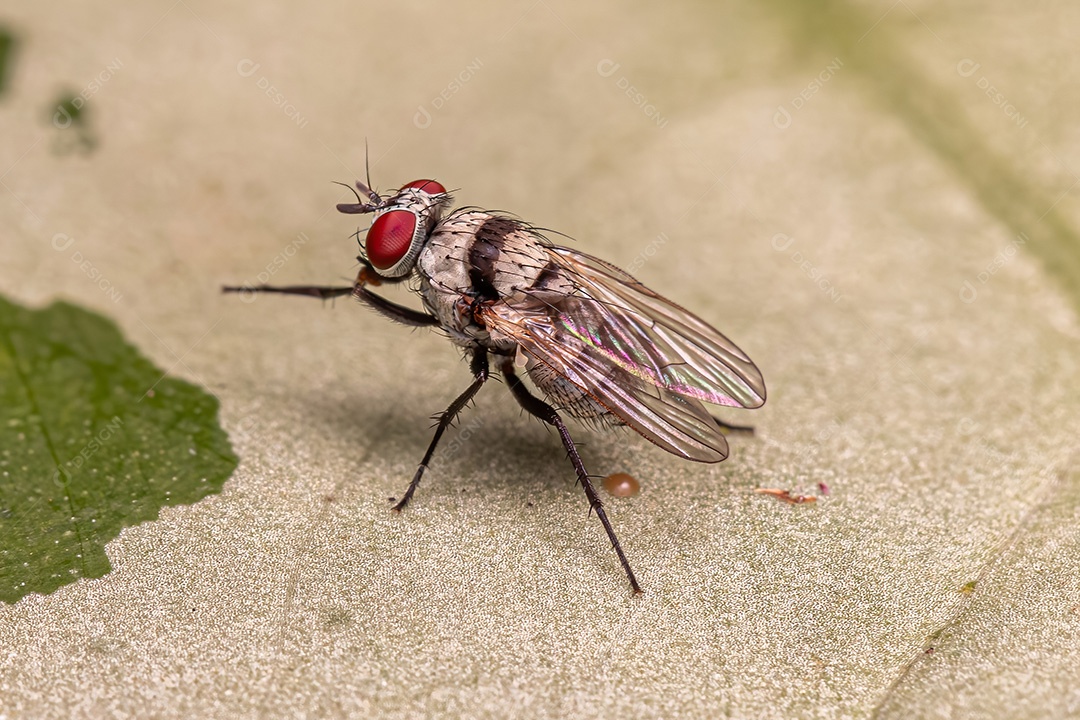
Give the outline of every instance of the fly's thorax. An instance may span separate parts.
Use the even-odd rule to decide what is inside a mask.
[[[434,292],[448,293],[454,301],[460,296],[493,300],[543,286],[556,280],[557,273],[543,239],[526,225],[516,219],[476,210],[463,209],[454,212],[436,225],[417,257],[417,268],[421,276],[428,279]]]
[[[419,275],[431,288],[431,293],[447,295],[451,303],[470,292],[471,285],[469,277],[468,254],[475,237],[475,230],[485,213],[459,210],[452,213],[444,220],[436,225],[417,257],[416,265]]]
[[[492,302],[528,291],[541,280],[547,282],[552,273],[544,274],[551,260],[541,238],[526,225],[516,219],[478,210],[462,209],[452,213],[436,225],[417,257],[416,267],[421,280],[420,291],[426,306],[457,342],[469,338],[495,352],[505,352],[513,346],[513,341],[491,332],[476,321],[472,312],[461,311],[480,302]]]

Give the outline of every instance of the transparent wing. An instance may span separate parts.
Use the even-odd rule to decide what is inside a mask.
[[[556,271],[548,273],[553,281],[520,292],[482,311],[487,325],[515,340],[524,351],[571,381],[644,436],[669,451],[689,459],[715,463],[727,456],[727,443],[701,402],[753,409],[765,401],[765,387],[760,372],[740,349],[702,320],[650,290],[624,272],[599,259],[565,248],[550,245],[547,249]]]
[[[672,393],[627,372],[558,327],[551,305],[531,297],[515,303],[499,302],[478,311],[487,328],[515,340],[526,355],[547,366],[578,387],[636,431],[665,450],[688,459],[706,462],[718,462],[728,455],[728,447],[715,422],[699,401]],[[570,312],[582,312],[576,299],[564,298]]]
[[[597,303],[601,322],[584,325],[568,315],[560,320],[567,329],[608,357],[611,362],[633,374],[677,394],[714,404],[755,409],[765,403],[766,391],[761,373],[745,353],[706,322],[651,290],[623,271],[597,258],[566,248],[553,246],[548,249],[576,288],[575,296]]]

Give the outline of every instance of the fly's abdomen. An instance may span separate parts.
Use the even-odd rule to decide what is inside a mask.
[[[536,386],[556,408],[564,410],[576,418],[599,427],[610,427],[624,425],[622,421],[581,389],[543,363],[530,358],[526,367],[527,374]]]

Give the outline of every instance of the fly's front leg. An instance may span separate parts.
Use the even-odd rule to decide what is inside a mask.
[[[456,417],[465,406],[472,399],[489,376],[489,367],[486,349],[479,348],[474,351],[471,363],[471,368],[474,378],[473,383],[451,403],[449,407],[440,415],[435,433],[425,454],[407,490],[399,502],[393,507],[394,511],[400,512],[410,500],[431,460],[437,445],[445,431],[453,422]]]
[[[400,278],[385,278],[379,275],[375,269],[365,257],[361,256],[357,260],[363,265],[352,288],[352,295],[385,317],[396,322],[417,327],[438,325],[439,321],[435,316],[414,310],[385,299],[367,289],[366,285],[371,284],[377,286],[385,282],[396,283],[406,281],[407,275]]]
[[[388,300],[370,291],[362,283],[358,282],[351,290],[354,297],[389,319],[410,326],[421,327],[438,325],[439,321],[435,316],[403,306]]]
[[[354,286],[276,286],[261,285],[257,286],[222,286],[222,293],[239,293],[245,296],[256,293],[273,293],[302,295],[325,300],[350,294],[354,291]]]
[[[379,284],[378,276],[365,261],[365,267],[361,269],[356,281],[352,286],[224,286],[221,290],[225,293],[239,293],[243,295],[258,293],[271,293],[301,295],[325,300],[350,294],[382,315],[396,322],[411,326],[421,327],[438,325],[439,321],[435,316],[414,310],[388,300],[367,289],[366,284]]]
[[[598,495],[593,487],[576,447],[564,422],[553,407],[531,393],[516,374],[512,356],[501,361],[500,369],[507,381],[507,385],[517,401],[527,412],[556,428],[562,441],[588,499],[592,510],[596,512],[610,540],[635,594],[639,594],[643,592],[618,541]]]

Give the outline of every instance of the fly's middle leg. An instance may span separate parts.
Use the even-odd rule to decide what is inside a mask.
[[[474,351],[471,363],[471,368],[474,378],[473,383],[453,401],[450,405],[439,417],[435,433],[424,456],[414,476],[401,500],[393,507],[394,511],[399,512],[405,507],[415,492],[425,471],[429,465],[438,443],[445,431],[453,422],[459,413],[472,399],[489,376],[489,366],[486,349],[480,348]]]
[[[563,420],[552,406],[532,394],[517,376],[512,358],[505,358],[500,365],[500,369],[506,379],[508,387],[520,405],[529,413],[556,428],[588,499],[592,509],[600,520],[636,595],[643,592],[620,545],[604,509],[601,501],[591,482],[575,445]]]

